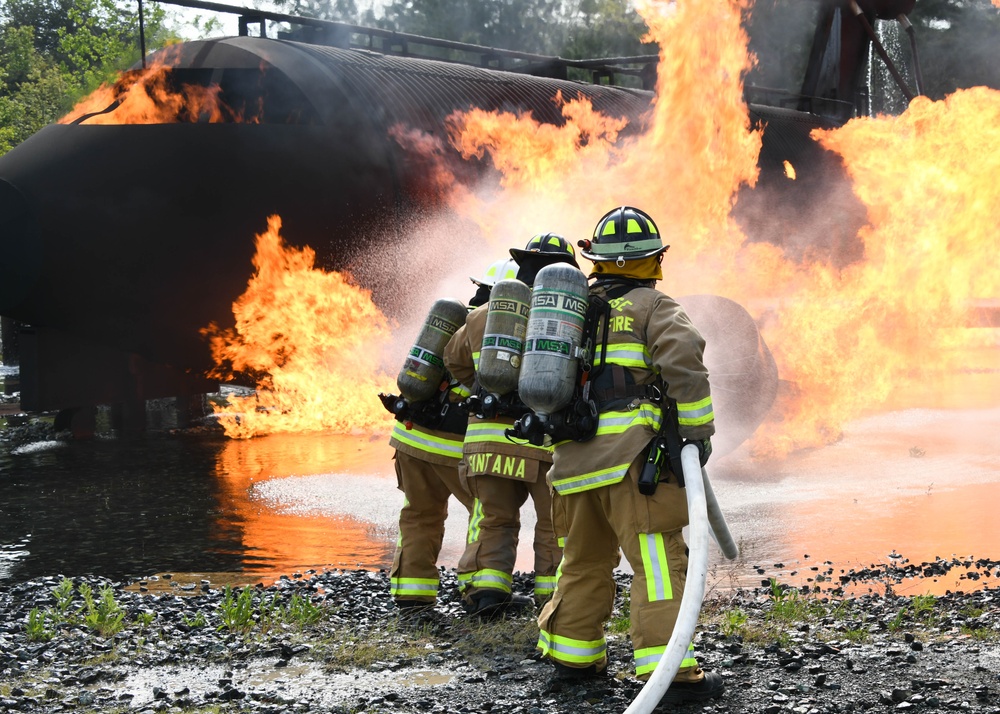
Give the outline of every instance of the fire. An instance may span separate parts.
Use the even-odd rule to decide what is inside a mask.
[[[451,142],[466,156],[489,154],[503,178],[493,196],[458,190],[451,200],[454,209],[475,221],[497,246],[508,248],[511,236],[554,230],[568,236],[585,237],[606,207],[628,203],[647,209],[676,244],[665,262],[664,291],[676,295],[712,292],[748,305],[778,305],[773,315],[758,307],[765,338],[775,355],[782,378],[795,386],[775,415],[754,437],[753,450],[758,455],[775,455],[836,440],[845,421],[876,409],[933,374],[958,367],[965,350],[984,343],[985,336],[963,328],[971,300],[997,296],[1000,276],[994,265],[1000,167],[999,92],[981,88],[957,93],[942,103],[918,98],[901,118],[857,119],[841,129],[817,134],[827,147],[841,154],[870,218],[860,237],[865,246],[864,260],[841,270],[821,261],[797,263],[771,244],[748,241],[729,216],[739,187],[754,184],[761,136],[749,129],[747,109],[743,103],[741,77],[753,61],[740,23],[748,2],[706,0],[663,4],[648,0],[637,5],[662,49],[656,100],[645,132],[637,138],[617,139],[623,125],[594,112],[585,100],[561,100],[566,124],[561,128],[542,127],[529,116],[469,112],[451,117]],[[580,211],[582,201],[595,212]]]
[[[793,165],[789,161],[785,160],[783,163],[785,174],[788,178],[792,180],[796,180],[796,171]]]
[[[229,437],[247,438],[268,433],[324,430],[341,433],[385,431],[390,420],[376,396],[381,391],[393,391],[395,380],[379,370],[376,357],[391,339],[390,324],[372,302],[370,293],[354,284],[349,275],[314,268],[315,252],[308,247],[301,250],[283,244],[280,217],[270,216],[267,231],[256,236],[255,272],[244,294],[233,304],[236,326],[224,331],[213,325],[202,331],[209,337],[214,359],[219,366],[213,376],[225,379],[233,372],[245,372],[257,376],[257,391],[249,397],[234,397],[215,409]]]
[[[731,47],[746,47],[747,38],[740,21],[745,2],[718,3],[704,0],[677,4],[639,3],[639,8],[662,48],[656,101],[650,115],[649,130],[640,136],[620,140],[624,120],[599,115],[584,98],[556,96],[566,123],[561,127],[540,124],[531,116],[473,110],[450,117],[450,139],[465,158],[488,154],[502,175],[500,191],[486,196],[459,190],[452,198],[453,209],[476,222],[499,253],[511,247],[511,236],[525,236],[551,230],[567,236],[586,237],[605,207],[629,203],[647,208],[661,225],[672,226],[692,255],[722,265],[733,262],[732,247],[743,241],[729,215],[738,186],[756,181],[760,134],[751,130],[742,95],[742,76],[753,60]],[[690,289],[701,283],[700,275],[676,276]],[[580,210],[580,200],[598,208],[596,216]]]
[[[202,86],[190,84],[174,85],[169,53],[163,59],[144,69],[130,70],[123,73],[113,85],[103,85],[82,100],[65,116],[59,120],[59,124],[70,124],[80,120],[87,124],[158,124],[184,122],[202,122],[215,123],[237,121],[245,121],[222,102],[219,97],[220,89],[218,85]]]
[[[986,344],[986,331],[965,330],[972,301],[1000,295],[1000,271],[995,267],[996,217],[1000,202],[1000,153],[991,147],[1000,146],[1000,92],[980,87],[960,91],[939,102],[917,97],[901,116],[857,119],[838,129],[815,133],[824,146],[842,155],[858,196],[868,208],[869,224],[859,233],[865,247],[865,260],[839,272],[821,264],[806,267],[810,280],[782,310],[781,321],[767,341],[780,347],[785,375],[797,382],[804,395],[789,419],[806,433],[786,432],[785,438],[805,440],[809,430],[828,430],[934,375],[967,367],[965,350]]]

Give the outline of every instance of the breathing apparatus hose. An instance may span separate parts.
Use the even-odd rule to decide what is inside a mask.
[[[657,706],[669,687],[687,654],[693,638],[704,596],[708,569],[708,548],[710,527],[714,529],[716,538],[728,558],[734,558],[738,552],[713,495],[712,496],[707,474],[701,467],[697,445],[687,444],[681,451],[681,463],[684,474],[689,514],[688,541],[689,553],[685,584],[678,617],[664,654],[646,684],[624,714],[650,714]],[[709,515],[711,510],[716,511],[714,516]],[[709,500],[714,504],[710,509]]]

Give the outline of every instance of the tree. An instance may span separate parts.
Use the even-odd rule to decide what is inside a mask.
[[[0,155],[66,113],[77,100],[105,82],[113,81],[119,73],[140,60],[138,21],[135,2],[123,3],[106,0],[0,0]],[[162,9],[153,5],[146,16],[147,46],[153,48],[169,42],[174,35],[164,26]]]

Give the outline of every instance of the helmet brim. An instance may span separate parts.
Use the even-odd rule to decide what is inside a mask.
[[[567,253],[563,253],[534,251],[512,248],[509,252],[514,261],[520,266],[527,260],[535,260],[548,263],[564,262],[580,268],[574,256]]]
[[[598,254],[585,250],[581,250],[581,255],[590,261],[595,263],[600,262],[613,262],[622,259],[627,261],[632,260],[636,260],[656,256],[666,252],[671,246],[667,245],[660,248],[644,252],[627,254],[621,253],[616,255]]]

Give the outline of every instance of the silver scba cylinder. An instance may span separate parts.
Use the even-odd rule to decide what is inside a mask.
[[[534,283],[518,388],[520,400],[543,419],[568,404],[575,390],[580,352],[588,303],[588,286],[586,276],[578,269],[563,262],[543,267],[538,273]]]
[[[397,377],[397,386],[401,395],[411,402],[418,402],[431,398],[437,392],[446,371],[443,359],[444,348],[458,329],[465,324],[468,311],[464,304],[457,300],[449,298],[441,298],[433,304],[417,339],[410,351]]]
[[[480,385],[490,393],[503,396],[517,389],[520,371],[521,359],[527,328],[531,290],[525,283],[515,279],[505,279],[497,282],[491,290],[478,366],[477,377]]]

